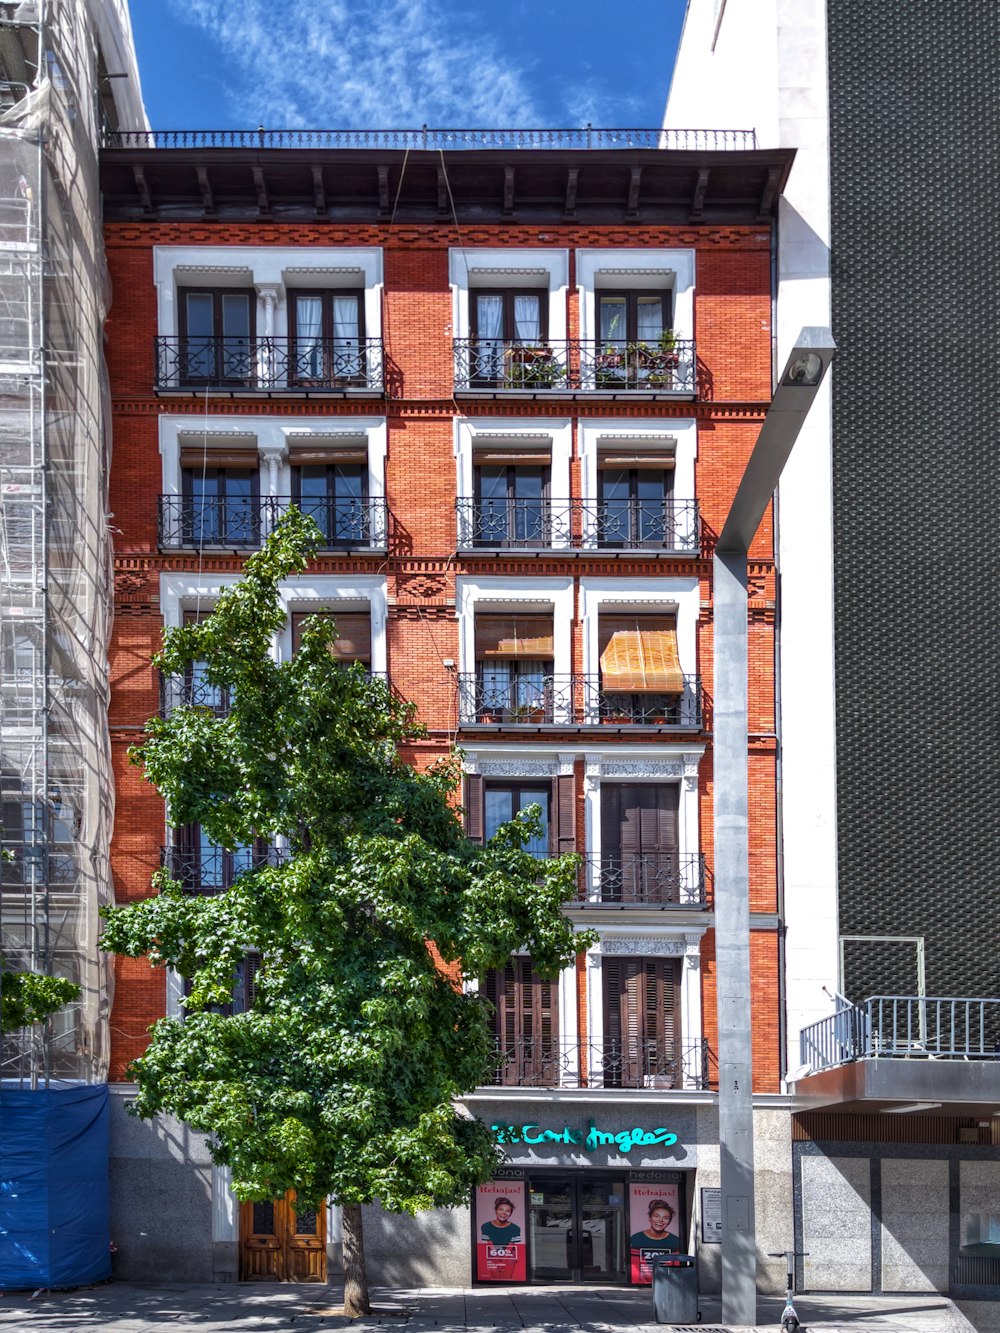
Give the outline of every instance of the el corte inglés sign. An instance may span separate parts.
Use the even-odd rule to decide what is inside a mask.
[[[662,1127],[646,1130],[639,1127],[613,1130],[600,1130],[591,1119],[587,1130],[564,1126],[560,1129],[544,1129],[537,1123],[516,1124],[492,1123],[491,1128],[500,1145],[538,1145],[561,1144],[580,1147],[589,1153],[605,1147],[618,1149],[621,1153],[630,1153],[634,1148],[655,1146],[670,1147],[678,1142],[677,1134]]]

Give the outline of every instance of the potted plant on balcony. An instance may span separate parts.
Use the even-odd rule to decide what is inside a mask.
[[[551,347],[543,345],[519,345],[507,349],[508,371],[507,380],[510,387],[553,387],[560,382],[564,374],[564,368],[556,361],[554,351]]]

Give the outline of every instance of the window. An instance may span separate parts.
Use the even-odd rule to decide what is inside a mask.
[[[331,461],[327,463],[304,464],[292,467],[293,499],[307,515],[316,521],[323,535],[325,545],[330,547],[370,545],[373,539],[368,500],[368,469],[364,462]]]
[[[470,294],[472,345],[471,352],[470,379],[473,383],[506,386],[516,383],[534,383],[544,379],[546,369],[553,361],[547,346],[547,291],[501,291],[474,290]]]
[[[475,467],[476,505],[476,525],[474,539],[475,545],[526,547],[547,545],[550,539],[548,494],[549,490],[549,467],[528,459],[513,461],[497,461],[495,455]]]
[[[229,888],[239,875],[267,863],[270,850],[262,840],[230,850],[222,848],[211,840],[198,823],[177,828],[174,832],[170,863],[171,874],[190,892],[197,894],[214,894]]]
[[[318,613],[335,621],[338,637],[331,647],[331,652],[335,659],[346,664],[359,663],[369,670],[371,663],[371,617],[369,611],[362,612]],[[304,624],[315,613],[297,612],[292,614],[292,649],[294,654],[299,649]]]
[[[600,291],[596,293],[598,334],[595,368],[598,385],[619,385],[623,387],[651,386],[671,386],[679,360],[676,350],[676,338],[670,324],[670,294],[664,291],[654,292]]]
[[[332,291],[289,291],[289,318],[291,338],[290,381],[302,385],[364,384],[366,378],[365,361],[364,294],[360,291],[336,290]]]
[[[675,618],[671,615],[640,614],[620,615],[600,614],[598,630],[598,646],[600,657],[599,711],[602,718],[640,724],[676,724],[681,721],[681,699],[684,689],[684,679],[679,666]]]
[[[184,500],[183,545],[257,546],[261,541],[259,469],[248,466],[189,466],[182,455],[182,480]]]
[[[679,1000],[680,992],[680,962],[672,958],[640,958],[605,956],[602,960],[602,980],[604,1011],[604,1052],[605,1085],[629,1088],[654,1087],[680,1087],[682,1083]]]
[[[492,1023],[497,1063],[496,1082],[503,1085],[524,1086],[550,1086],[558,1082],[559,1070],[558,1027],[558,982],[541,979],[534,971],[530,958],[519,956],[511,959],[504,968],[490,971],[483,980],[481,992],[494,1008]]]
[[[183,288],[178,291],[180,336],[179,369],[181,383],[227,384],[246,385],[251,382],[254,372],[254,356],[253,352],[256,293],[251,289],[201,289]]]
[[[534,856],[544,858],[550,854],[550,814],[551,784],[540,782],[532,782],[525,782],[497,784],[486,783],[484,793],[484,803],[485,837],[487,841],[492,838],[500,826],[514,818],[520,812],[533,804],[541,807],[542,832],[523,845],[524,849]]]
[[[552,718],[552,698],[553,617],[551,613],[525,613],[516,615],[477,615],[475,625],[476,687],[476,720],[515,723],[540,723]]]
[[[678,842],[679,787],[675,784],[637,783],[606,783],[601,788],[601,850],[600,885],[602,901],[626,905],[661,906],[680,902]]]
[[[672,512],[673,468],[665,468],[662,456],[658,459],[600,459],[598,475],[599,505],[597,530],[598,544],[605,547],[624,548],[673,546],[675,542],[675,525]]]
[[[251,952],[247,954],[244,959],[236,968],[233,980],[232,1000],[228,1004],[207,1006],[207,1011],[227,1017],[248,1012],[253,1008],[257,995],[257,979],[262,960],[260,954]],[[184,977],[183,982],[183,993],[186,1000],[191,995],[191,979]]]
[[[185,667],[182,702],[187,705],[208,709],[220,716],[228,713],[230,704],[230,692],[228,687],[210,683],[206,675],[206,663],[197,659]],[[185,626],[199,624],[211,614],[211,610],[184,611],[183,622]]]

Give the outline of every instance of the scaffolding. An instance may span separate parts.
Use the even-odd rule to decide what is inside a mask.
[[[97,151],[99,122],[97,36],[87,0],[0,0],[0,825],[5,858],[0,864],[0,948],[7,968],[68,977],[81,987],[81,997],[44,1024],[3,1035],[0,1079],[36,1089],[56,1080],[99,1082],[107,1077],[112,972],[98,946],[99,908],[113,898],[108,849],[114,811],[107,720],[112,577],[106,494],[110,453],[107,379],[100,338],[108,291],[101,244]]]

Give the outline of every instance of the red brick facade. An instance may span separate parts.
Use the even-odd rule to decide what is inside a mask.
[[[404,543],[386,553],[321,556],[316,572],[385,578],[388,609],[386,649],[391,680],[400,693],[414,700],[430,733],[411,758],[422,765],[448,750],[456,732],[455,681],[444,661],[461,662],[456,580],[506,576],[573,580],[572,670],[585,670],[580,598],[585,580],[620,577],[630,590],[644,579],[698,579],[697,664],[707,705],[697,789],[700,848],[712,869],[712,590],[707,546],[686,556],[622,561],[595,552],[542,552],[530,561],[498,555],[457,554],[454,417],[532,421],[572,418],[571,493],[581,495],[579,419],[629,425],[693,418],[697,424],[696,494],[707,542],[719,531],[769,400],[771,385],[770,225],[607,226],[563,224],[543,242],[569,251],[567,330],[572,339],[581,325],[574,255],[580,247],[636,250],[695,250],[694,328],[700,377],[697,400],[588,401],[586,396],[507,401],[454,397],[449,249],[543,247],[537,226],[361,225],[151,221],[109,223],[105,237],[114,298],[107,326],[107,351],[113,386],[114,451],[111,488],[116,536],[116,620],[112,651],[112,732],[116,755],[117,803],[113,873],[119,902],[145,895],[165,837],[163,805],[125,756],[158,703],[157,682],[148,661],[161,631],[160,574],[187,570],[205,579],[239,570],[240,558],[217,551],[161,553],[157,544],[157,497],[164,490],[157,428],[164,413],[200,429],[213,417],[386,418],[389,433],[384,495]],[[288,399],[213,394],[166,398],[154,393],[152,345],[158,322],[153,250],[155,246],[300,247],[307,266],[310,247],[379,247],[385,264],[382,327],[386,357],[398,376],[390,398]],[[755,917],[752,952],[755,1086],[763,1092],[779,1088],[779,1031],[776,840],[773,525],[768,513],[751,551],[750,714],[751,909]],[[119,962],[114,1013],[112,1079],[143,1049],[145,1028],[166,1011],[165,977],[143,963]],[[584,755],[610,743],[596,728],[585,741],[554,728],[521,741],[575,752],[577,847],[586,850]],[[708,928],[701,945],[702,1028],[714,1067],[716,1025],[713,932]],[[678,737],[644,729],[633,738],[616,733],[613,743],[668,756]],[[586,1034],[588,969],[582,959],[577,972],[577,1030]]]

